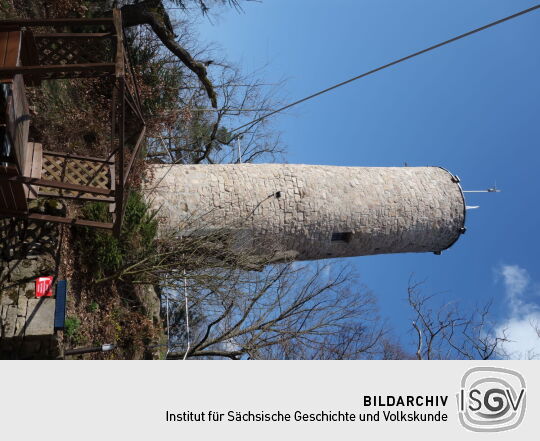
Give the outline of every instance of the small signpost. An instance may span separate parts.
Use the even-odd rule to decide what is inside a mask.
[[[63,330],[65,327],[66,307],[67,299],[67,280],[61,280],[57,282],[56,291],[56,303],[54,323],[54,330]]]
[[[35,294],[36,298],[47,297],[52,297],[53,293],[53,276],[46,276],[44,277],[37,277],[35,284]]]

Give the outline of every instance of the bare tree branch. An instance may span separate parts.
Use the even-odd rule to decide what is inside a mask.
[[[491,301],[482,307],[478,307],[468,314],[460,310],[454,302],[443,304],[434,309],[431,305],[435,300],[435,295],[426,295],[421,292],[421,285],[425,282],[416,282],[411,277],[408,288],[408,302],[414,313],[414,318],[412,326],[417,336],[416,353],[416,359],[467,359],[472,360],[479,359],[484,360],[505,357],[503,343],[509,341],[504,329],[501,334],[497,334],[495,328],[489,321]]]
[[[133,4],[125,5],[121,7],[123,22],[125,27],[130,27],[148,24],[161,41],[173,54],[179,58],[186,67],[195,73],[205,89],[209,99],[210,99],[212,107],[217,108],[217,97],[211,82],[208,77],[206,66],[202,63],[195,60],[187,50],[176,41],[176,37],[168,14],[161,0],[147,0]]]

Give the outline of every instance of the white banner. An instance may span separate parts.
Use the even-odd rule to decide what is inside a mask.
[[[2,382],[0,389],[0,415],[2,439],[78,440],[111,439],[147,440],[166,439],[284,440],[289,439],[330,440],[391,439],[444,440],[495,439],[499,440],[536,439],[540,426],[540,364],[534,361],[486,362],[443,361],[437,362],[398,361],[264,362],[202,361],[198,362],[4,362],[0,363]]]

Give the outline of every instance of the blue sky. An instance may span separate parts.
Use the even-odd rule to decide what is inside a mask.
[[[538,233],[538,185],[540,125],[540,14],[539,10],[343,87],[288,111],[274,120],[274,127],[283,133],[289,163],[362,166],[440,165],[460,176],[464,190],[484,189],[497,184],[502,193],[467,195],[467,205],[480,205],[480,210],[468,211],[467,232],[451,249],[438,256],[431,254],[384,255],[349,259],[363,280],[378,296],[382,315],[388,318],[404,344],[408,344],[411,314],[405,302],[408,279],[414,273],[417,279],[426,279],[425,292],[444,291],[445,299],[458,301],[469,307],[493,298],[496,326],[510,326],[516,343],[508,349],[520,353],[536,343],[526,323],[540,319],[540,278],[537,254],[540,244]],[[225,58],[238,63],[247,73],[265,66],[263,77],[271,83],[287,78],[282,95],[290,102],[405,55],[534,5],[534,0],[453,0],[301,1],[270,0],[243,4],[244,14],[225,9],[218,19],[199,21],[200,40],[219,44]]]

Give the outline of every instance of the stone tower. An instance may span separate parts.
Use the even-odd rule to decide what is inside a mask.
[[[148,186],[148,198],[164,220],[161,230],[170,228],[183,235],[191,235],[193,219],[200,219],[205,224],[201,231],[226,230],[234,235],[248,240],[250,249],[256,254],[273,253],[277,256],[305,260],[390,253],[421,252],[434,252],[438,254],[452,245],[464,231],[465,211],[464,197],[457,178],[440,167],[350,167],[274,164],[234,164],[228,165],[155,165],[153,182]]]

